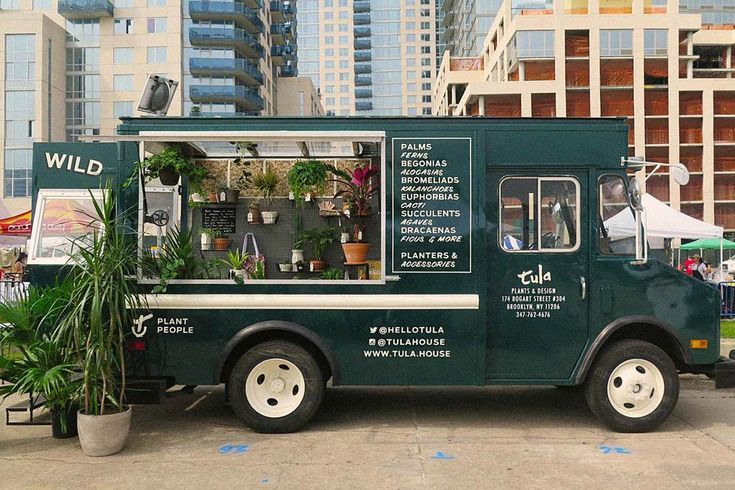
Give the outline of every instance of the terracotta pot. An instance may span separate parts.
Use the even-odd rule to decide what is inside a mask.
[[[311,260],[310,262],[311,268],[309,269],[313,272],[317,272],[322,271],[326,269],[327,264],[325,261],[321,260]]]
[[[258,206],[252,206],[248,208],[247,222],[251,224],[258,224],[262,223],[261,213]]]
[[[170,168],[162,168],[159,173],[159,179],[162,185],[171,186],[177,185],[180,177],[179,173],[174,170]]]
[[[345,263],[350,264],[360,264],[365,263],[366,258],[369,250],[370,244],[368,243],[343,243],[342,246],[345,257]]]
[[[217,202],[217,193],[215,192],[210,192],[208,195],[208,202],[213,202],[211,203]]]
[[[219,237],[221,238],[214,238],[213,243],[214,244],[213,249],[219,251],[228,250],[230,243],[230,242],[229,238],[223,238]]]
[[[81,409],[78,413],[77,422],[80,442],[84,453],[88,456],[106,456],[115,454],[122,450],[129,435],[132,411],[130,407],[125,407],[123,411],[104,415],[85,415]]]

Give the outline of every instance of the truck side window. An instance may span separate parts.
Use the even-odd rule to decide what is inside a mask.
[[[634,226],[635,220],[633,213],[629,206],[626,188],[626,183],[620,175],[606,175],[599,178],[598,185],[599,205],[598,209],[599,249],[600,253],[606,255],[628,255],[635,254],[635,230]]]
[[[579,245],[579,195],[579,183],[570,177],[549,177],[543,178],[513,177],[502,180],[500,192],[501,199],[499,241],[503,250],[510,252],[566,252],[576,250]]]

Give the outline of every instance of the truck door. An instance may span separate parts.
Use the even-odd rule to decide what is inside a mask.
[[[588,173],[583,171],[563,172],[540,176],[516,170],[506,172],[494,170],[488,173],[486,244],[488,252],[488,321],[486,377],[495,380],[563,380],[569,378],[586,343],[588,328],[588,248],[589,236]]]

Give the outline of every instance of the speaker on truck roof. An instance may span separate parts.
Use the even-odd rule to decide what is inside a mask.
[[[178,82],[158,75],[150,74],[139,99],[138,106],[138,111],[154,114],[161,116],[166,115],[175,93],[178,86]]]

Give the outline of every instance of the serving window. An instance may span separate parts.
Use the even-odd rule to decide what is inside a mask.
[[[191,164],[206,170],[207,177],[198,186],[185,177],[174,186],[165,186],[159,178],[146,177],[145,194],[140,186],[140,274],[142,282],[158,282],[161,276],[176,271],[169,283],[237,283],[252,284],[311,282],[346,284],[384,283],[385,277],[385,162],[383,133],[367,132],[299,133],[276,132],[177,134],[178,142],[171,142],[166,133],[141,134],[141,159],[155,155],[172,147]],[[164,190],[178,188],[167,197]]]
[[[38,194],[36,206],[33,216],[31,243],[29,249],[29,264],[41,264],[58,265],[67,263],[74,253],[77,244],[84,243],[99,231],[94,201],[101,203],[103,196],[102,190],[63,190],[41,189]]]
[[[511,253],[534,252],[571,252],[579,249],[580,239],[580,183],[572,177],[510,177],[503,180],[500,185],[500,223],[498,240],[502,250]]]

